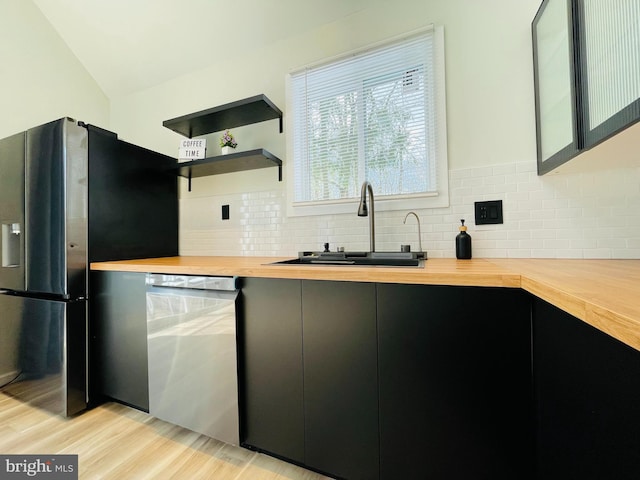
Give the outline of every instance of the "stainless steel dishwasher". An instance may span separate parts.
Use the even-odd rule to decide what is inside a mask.
[[[234,445],[239,444],[236,326],[235,304],[237,295],[235,278],[180,275],[147,274],[147,329],[149,376],[149,413],[153,416]]]

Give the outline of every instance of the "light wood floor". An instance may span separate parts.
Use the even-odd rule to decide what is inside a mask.
[[[141,479],[162,479],[265,480],[329,480],[323,476],[249,450],[231,446],[156,419],[144,413],[116,403],[108,403],[67,420],[23,403],[4,393],[0,393],[0,454],[77,454],[79,461],[79,478],[83,480],[96,479],[136,480]]]

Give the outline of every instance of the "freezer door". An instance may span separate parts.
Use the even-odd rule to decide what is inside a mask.
[[[25,259],[27,291],[31,293],[44,293],[63,296],[67,298],[86,297],[87,231],[87,182],[87,131],[70,119],[65,118],[28,130],[26,136],[26,239]]]
[[[16,290],[20,291],[25,289],[24,233],[25,221],[24,205],[25,173],[25,132],[0,140],[0,261],[0,288]]]
[[[86,301],[72,302],[52,301],[0,293],[0,328],[3,333],[0,340],[0,380],[3,384],[10,383],[3,388],[4,392],[23,401],[56,414],[64,416],[72,415],[86,408],[87,401],[86,354]]]

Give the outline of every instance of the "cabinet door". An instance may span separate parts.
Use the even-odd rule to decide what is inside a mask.
[[[301,280],[245,278],[243,282],[238,307],[239,368],[240,372],[241,445],[254,448],[300,463],[304,463],[304,436],[302,350]]]
[[[586,148],[589,148],[640,119],[640,3],[636,0],[579,0],[581,49],[580,53],[585,135]]]
[[[576,121],[577,115],[575,88],[573,33],[571,0],[544,0],[533,22],[533,41],[537,144],[538,160],[538,170],[540,174],[547,172],[575,156],[579,150]]]
[[[537,298],[534,304],[533,317],[534,334],[533,339],[535,395],[537,407],[537,478],[541,480],[597,479],[636,480],[640,474],[640,437],[638,433],[640,416],[640,352],[624,344],[576,318]]]
[[[635,0],[544,0],[533,21],[534,70],[539,174],[547,173],[572,158],[620,132],[640,120],[640,4]],[[635,143],[627,135],[615,149],[633,150]]]
[[[92,374],[90,380],[90,390],[97,396],[103,395],[148,412],[149,407],[146,308],[146,290],[144,273],[93,271],[91,275],[90,292],[90,330],[92,342]]]
[[[511,289],[385,284],[378,284],[377,292],[380,395],[380,478],[386,480],[423,478],[433,480],[503,479],[507,480],[532,478],[532,425],[530,335],[530,308],[528,298],[521,290]]]
[[[306,464],[312,468],[352,480],[378,478],[378,406],[375,284],[325,281],[303,281],[304,378]]]

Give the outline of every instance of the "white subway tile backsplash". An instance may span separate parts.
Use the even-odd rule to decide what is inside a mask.
[[[558,258],[583,258],[583,254],[579,251],[572,249],[557,249],[555,257]]]
[[[492,167],[492,174],[495,175],[501,175],[514,174],[517,170],[517,168],[515,164],[506,164],[502,165],[497,165]]]
[[[415,209],[421,220],[422,244],[430,258],[455,257],[454,239],[458,232],[459,220],[464,217],[473,241],[474,257],[503,258],[640,258],[640,168],[630,168],[575,174],[558,174],[537,177],[535,162],[522,162],[512,164],[454,170],[450,172],[450,207],[434,209]],[[180,249],[182,255],[229,255],[292,256],[303,250],[320,250],[325,242],[329,242],[332,249],[342,246],[349,250],[365,250],[369,249],[368,220],[356,216],[354,203],[354,215],[332,215],[312,217],[286,217],[286,191],[280,185],[275,189],[267,191],[193,197],[186,195],[180,200]],[[401,244],[410,244],[413,251],[418,249],[417,225],[413,217],[403,221],[407,211],[379,212],[376,216],[376,245],[378,250],[398,250]],[[476,226],[474,222],[474,202],[483,200],[503,200],[505,224]],[[230,205],[231,220],[221,221],[220,211],[223,204]]]
[[[482,177],[467,177],[462,179],[459,186],[464,188],[482,186],[484,183],[484,178]]]

